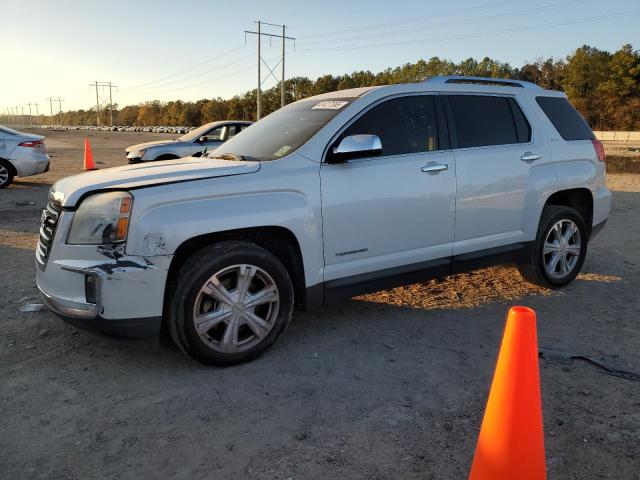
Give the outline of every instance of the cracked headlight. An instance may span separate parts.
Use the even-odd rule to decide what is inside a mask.
[[[130,213],[132,205],[132,196],[127,192],[109,192],[91,195],[82,201],[75,213],[67,239],[67,244],[83,244],[88,245],[111,244],[126,241]]]

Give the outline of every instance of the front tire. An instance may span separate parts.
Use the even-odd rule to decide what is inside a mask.
[[[570,207],[549,205],[543,209],[535,242],[530,249],[525,261],[518,265],[519,270],[524,279],[533,284],[548,288],[560,288],[573,281],[580,271],[586,256],[588,239],[585,223],[580,214]]]
[[[251,243],[238,241],[225,241],[204,248],[188,259],[178,272],[169,301],[168,318],[169,331],[175,343],[186,353],[204,364],[221,366],[236,364],[253,359],[274,343],[287,327],[292,317],[294,306],[294,292],[290,277],[285,267],[272,253]]]
[[[10,164],[4,160],[0,159],[0,189],[6,188],[12,183],[14,176],[13,170]]]

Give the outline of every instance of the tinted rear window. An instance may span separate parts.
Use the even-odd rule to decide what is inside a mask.
[[[495,96],[461,95],[446,95],[447,99],[451,108],[457,141],[457,148],[464,148],[529,142],[531,135],[531,129],[529,124],[517,103],[512,98]]]
[[[561,97],[536,97],[536,101],[564,140],[589,140],[594,138],[593,133],[585,121],[566,99]]]

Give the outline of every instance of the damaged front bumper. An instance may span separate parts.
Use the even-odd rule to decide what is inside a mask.
[[[79,328],[108,335],[129,338],[145,338],[158,336],[160,331],[166,279],[172,256],[130,256],[125,253],[124,246],[110,247],[91,245],[68,245],[64,242],[74,212],[63,212],[60,217],[59,224],[45,263],[36,262],[36,282],[47,306],[61,318]]]

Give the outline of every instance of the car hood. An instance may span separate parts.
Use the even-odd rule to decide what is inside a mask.
[[[176,145],[186,143],[175,140],[159,140],[157,141],[147,142],[133,145],[125,149],[126,153],[133,151],[137,151],[143,149],[148,149],[148,148],[160,146],[168,144],[174,144]]]
[[[79,200],[88,193],[104,190],[141,188],[171,183],[253,173],[260,170],[260,163],[253,161],[238,161],[204,158],[187,157],[182,159],[159,162],[153,162],[98,170],[64,178],[56,182],[51,189],[50,198],[59,203],[64,207],[71,207],[76,206]]]

